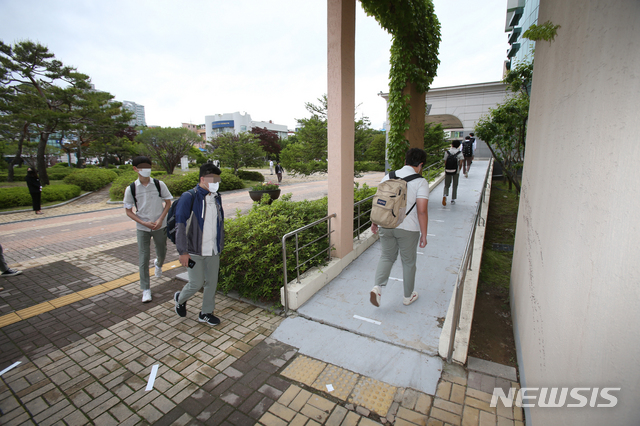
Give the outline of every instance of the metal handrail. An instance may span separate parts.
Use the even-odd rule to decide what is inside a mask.
[[[295,250],[296,262],[297,282],[300,283],[300,267],[314,259],[321,254],[325,252],[325,248],[300,265],[299,258],[299,251],[326,237],[328,238],[328,247],[326,250],[328,259],[331,259],[331,250],[333,246],[331,243],[331,218],[337,217],[336,212],[312,223],[290,232],[286,234],[282,237],[283,268],[284,278],[284,295],[285,309],[284,314],[286,317],[289,309],[288,292],[287,261],[286,240],[294,235],[296,248]],[[300,247],[299,246],[299,240],[298,236],[300,233],[325,221],[326,221],[328,226],[327,233],[321,236],[315,240]]]
[[[483,189],[476,213],[476,218],[472,232],[468,239],[463,258],[462,266],[458,272],[455,288],[455,299],[450,332],[450,338],[447,355],[447,363],[451,363],[453,355],[456,334],[459,326],[462,304],[462,299],[467,270],[472,270],[471,266],[473,258],[473,245],[477,227],[481,219],[483,220],[482,226],[487,225],[481,215],[482,206],[485,202],[486,190],[489,184],[488,180],[491,167],[490,163],[486,173],[483,185]]]

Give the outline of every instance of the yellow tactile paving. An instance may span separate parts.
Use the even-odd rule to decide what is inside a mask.
[[[0,328],[18,322],[22,320],[15,312],[13,313],[7,314],[1,317],[0,318]]]
[[[336,366],[329,364],[321,373],[311,387],[329,394],[344,401],[346,401],[358,381],[359,375]]]
[[[313,384],[317,378],[327,365],[326,363],[300,355],[281,373],[284,376],[309,386]]]
[[[49,302],[50,303],[56,308],[64,306],[75,302],[84,299],[84,297],[77,293],[73,293],[68,295],[60,297]]]
[[[0,328],[41,314],[72,303],[100,294],[104,293],[110,290],[124,286],[139,280],[139,274],[135,273],[106,283],[96,285],[90,288],[76,292],[14,312],[0,316]],[[164,263],[163,268],[174,268],[180,266],[179,260],[165,264]],[[155,268],[150,268],[150,275],[155,272]]]
[[[49,311],[56,308],[49,302],[44,302],[39,304],[20,310],[16,312],[22,319],[27,319],[32,317]]]
[[[364,407],[384,417],[391,407],[397,388],[371,378],[362,377],[356,385],[348,401],[356,405]]]

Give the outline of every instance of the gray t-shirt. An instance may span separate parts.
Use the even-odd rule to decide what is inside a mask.
[[[163,211],[163,200],[172,200],[173,198],[164,182],[159,181],[161,191],[159,194],[152,177],[146,186],[140,183],[139,179],[135,180],[136,190],[137,210],[135,213],[142,221],[149,222],[155,222],[161,215]],[[130,209],[134,208],[136,203],[131,192],[130,186],[126,187],[123,203],[125,208]],[[136,222],[136,229],[150,232],[151,229],[141,224]],[[161,228],[166,228],[166,215],[165,217]]]

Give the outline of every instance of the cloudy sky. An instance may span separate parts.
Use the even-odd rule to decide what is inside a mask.
[[[109,92],[118,99],[144,104],[147,124],[178,128],[184,121],[203,125],[205,116],[239,111],[249,113],[254,121],[270,121],[294,128],[297,119],[310,116],[304,108],[305,102],[314,102],[327,91],[327,0],[107,0],[0,0],[0,39],[8,45],[27,38],[45,45],[63,62],[90,76],[97,89]],[[434,0],[435,10],[441,24],[440,65],[432,88],[500,80],[507,47],[507,37],[504,31],[507,0]],[[388,91],[388,81],[390,37],[373,18],[366,16],[357,1],[356,36],[356,104],[360,104],[357,113],[369,117],[373,128],[381,128],[385,117],[385,101],[376,94]]]

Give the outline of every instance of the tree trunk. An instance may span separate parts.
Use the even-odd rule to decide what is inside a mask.
[[[42,187],[50,184],[47,173],[47,168],[45,158],[45,154],[49,133],[41,132],[40,137],[37,153],[37,167],[40,180]]]
[[[410,108],[409,128],[405,132],[405,139],[409,141],[410,148],[417,148],[424,149],[424,130],[425,124],[426,102],[425,98],[426,94],[418,92],[414,83],[408,82],[402,94],[409,94],[410,98],[409,102]]]

